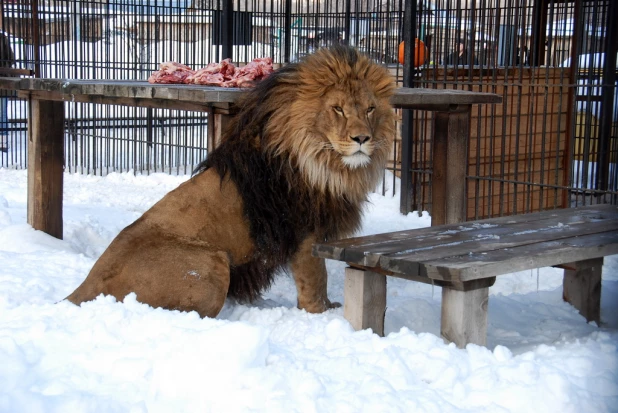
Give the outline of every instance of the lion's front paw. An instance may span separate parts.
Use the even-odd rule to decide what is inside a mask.
[[[337,302],[331,302],[327,299],[323,300],[318,301],[320,302],[308,303],[302,306],[299,302],[298,308],[303,309],[310,313],[321,313],[330,309],[335,308],[341,307],[341,304]]]

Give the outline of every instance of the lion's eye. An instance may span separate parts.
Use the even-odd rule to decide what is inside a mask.
[[[338,114],[342,115],[344,114],[343,109],[339,106],[334,106],[332,107],[334,111]]]
[[[367,113],[368,115],[373,113],[375,109],[375,107],[371,106],[373,107],[369,107],[367,110]]]

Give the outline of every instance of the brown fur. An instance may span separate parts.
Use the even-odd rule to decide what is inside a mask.
[[[240,109],[221,143],[196,170],[196,175],[163,198],[134,223],[123,230],[99,259],[82,285],[67,298],[77,304],[94,298],[101,293],[114,295],[119,301],[130,292],[136,292],[138,300],[156,307],[196,311],[202,316],[216,316],[228,295],[246,301],[254,300],[269,286],[276,271],[290,267],[297,286],[298,306],[310,312],[322,312],[331,306],[326,289],[327,276],[324,260],[311,256],[311,246],[315,242],[349,236],[359,228],[362,204],[381,176],[395,131],[395,117],[389,102],[395,84],[386,70],[351,48],[336,47],[316,52],[300,63],[287,65],[249,91],[238,105]]]

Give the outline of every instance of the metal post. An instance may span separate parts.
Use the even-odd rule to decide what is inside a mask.
[[[292,23],[291,18],[292,0],[285,0],[284,23],[284,62],[290,62],[291,48],[291,27]]]
[[[349,45],[350,30],[351,12],[351,0],[346,0],[345,7],[345,18],[344,35],[344,39],[343,43],[347,45]]]
[[[402,112],[402,140],[401,149],[402,153],[401,178],[400,211],[402,214],[406,214],[412,210],[412,174],[411,170],[412,164],[412,149],[413,129],[412,125],[413,121],[412,111],[405,108]],[[414,43],[416,31],[416,14],[417,0],[406,0],[405,3],[403,39],[405,43],[404,48],[403,87],[414,87],[413,79],[414,75]]]
[[[532,42],[531,56],[530,61],[532,66],[539,66],[544,65],[545,53],[546,30],[547,22],[548,4],[547,0],[535,0],[533,10]]]
[[[608,7],[607,35],[605,41],[605,59],[603,69],[601,93],[601,110],[600,123],[598,165],[598,172],[596,175],[595,189],[605,191],[608,189],[609,167],[609,157],[614,105],[614,93],[616,82],[616,56],[618,45],[618,31],[615,22],[618,17],[618,8],[615,1],[610,1]]]
[[[40,56],[40,30],[38,12],[38,0],[32,0],[31,3],[32,25],[32,29],[34,60],[34,75],[37,79],[41,77]]]
[[[233,0],[224,0],[222,5],[221,22],[221,32],[222,54],[222,59],[228,58],[233,59],[233,44],[234,22],[233,4]]]

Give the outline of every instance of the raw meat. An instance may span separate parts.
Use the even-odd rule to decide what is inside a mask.
[[[174,62],[165,62],[160,65],[160,70],[153,73],[148,80],[149,83],[161,83],[165,84],[184,83],[187,77],[195,73],[190,67]]]
[[[175,62],[165,62],[160,65],[160,70],[153,73],[148,80],[151,83],[178,83],[206,85],[225,87],[250,87],[257,81],[261,80],[274,71],[272,64],[272,58],[257,58],[242,67],[237,67],[231,63],[231,59],[225,59],[219,63],[212,63],[203,68],[197,70],[193,70],[189,67]]]

